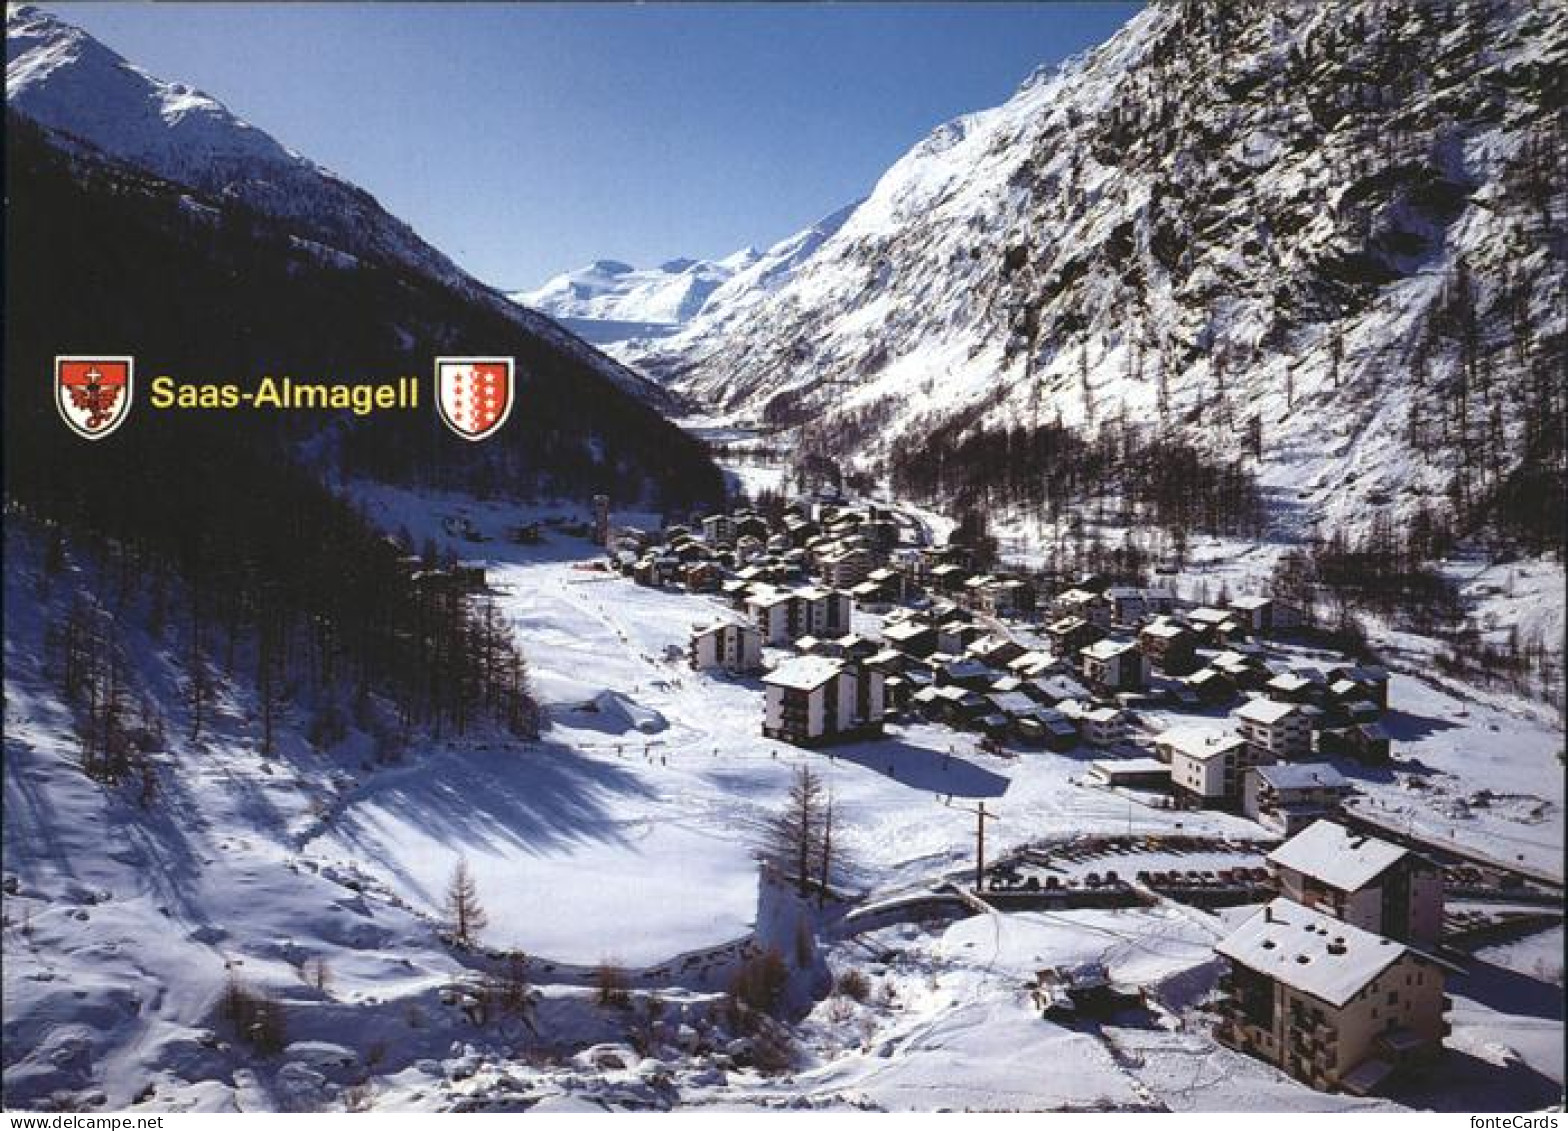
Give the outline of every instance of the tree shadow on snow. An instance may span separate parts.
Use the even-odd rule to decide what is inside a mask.
[[[939,795],[975,798],[1002,796],[1011,780],[955,755],[911,745],[900,739],[894,738],[875,742],[824,748],[821,753],[834,759],[841,759],[882,774],[906,786]]]
[[[424,766],[369,787],[335,819],[326,834],[391,871],[399,880],[417,889],[420,885],[399,860],[388,857],[388,845],[365,812],[368,808],[384,812],[459,852],[525,853],[539,857],[589,843],[628,844],[617,808],[628,801],[656,801],[658,794],[630,771],[610,762],[587,758],[567,748],[542,741],[528,746],[466,751],[430,758]]]

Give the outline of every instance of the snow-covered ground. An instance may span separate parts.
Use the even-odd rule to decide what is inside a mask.
[[[758,683],[692,673],[682,655],[690,628],[718,608],[712,599],[644,588],[585,567],[595,548],[546,524],[541,544],[514,546],[502,534],[521,520],[577,513],[365,487],[355,493],[376,521],[487,564],[496,600],[526,653],[550,722],[539,741],[523,744],[486,732],[418,743],[395,765],[376,765],[354,741],[320,752],[302,739],[303,718],[286,718],[278,750],[263,758],[247,678],[227,682],[207,736],[188,742],[177,681],[180,629],[149,634],[143,605],[122,617],[138,690],[164,706],[170,735],[157,797],[144,809],[134,788],[103,789],[77,770],[70,721],[40,661],[44,631],[76,593],[105,589],[85,566],[42,589],[38,540],[15,534],[7,580],[5,911],[5,1084],[28,1102],[209,1110],[295,1107],[604,1106],[1014,1108],[1333,1109],[1387,1105],[1319,1095],[1211,1041],[1199,1003],[1213,975],[1209,946],[1225,920],[1171,905],[1124,911],[1025,912],[893,925],[826,944],[830,967],[862,969],[873,985],[865,1003],[830,995],[798,1027],[799,1069],[767,1078],[714,1053],[730,1039],[711,1009],[725,960],[762,920],[753,852],[762,819],[782,802],[795,765],[810,764],[835,792],[852,889],[876,900],[908,895],[972,868],[974,817],[944,801],[984,798],[999,818],[988,827],[988,857],[1081,834],[1192,833],[1260,842],[1260,829],[1237,816],[1158,810],[1080,783],[1091,753],[987,755],[970,736],[927,724],[892,727],[885,739],[810,753],[760,738]],[[1347,765],[1372,811],[1467,845],[1548,866],[1564,835],[1558,730],[1526,706],[1399,674],[1392,689],[1396,768],[1371,772]],[[1453,1074],[1401,1102],[1458,1109],[1533,1105],[1561,1082],[1561,931],[1482,952],[1475,972],[1454,982]],[[469,860],[490,918],[482,943],[527,952],[537,993],[534,1030],[476,1025],[460,1008],[483,960],[446,946],[438,934],[445,885],[458,859]],[[1161,1004],[1153,1013],[1086,1027],[1042,1021],[1023,986],[1036,968],[1102,960],[1117,980],[1151,989]],[[229,974],[279,997],[288,1015],[290,1049],[261,1059],[239,1046],[214,1009]],[[591,968],[610,959],[668,1002],[655,1071],[624,1046],[638,1014],[594,1004]],[[1074,871],[1182,866],[1183,861],[1133,855],[1073,863]],[[1244,863],[1240,850],[1187,857],[1189,868]],[[461,515],[488,540],[470,542],[447,532]],[[316,960],[331,971],[326,987],[308,984]]]
[[[450,540],[442,519],[461,512],[490,542],[451,544],[467,560],[486,562],[498,602],[530,660],[533,681],[552,722],[541,743],[520,752],[444,758],[417,771],[424,783],[402,778],[349,804],[336,828],[310,847],[322,853],[353,852],[369,857],[389,882],[412,878],[420,900],[436,900],[458,854],[467,854],[482,884],[530,894],[494,921],[488,940],[564,961],[592,963],[613,950],[622,959],[647,963],[743,934],[756,904],[754,850],[762,820],[783,801],[795,765],[810,764],[833,790],[859,885],[870,890],[899,888],[973,866],[974,817],[942,799],[988,798],[1002,819],[990,832],[996,852],[1062,831],[1184,830],[1256,834],[1251,823],[1221,814],[1172,814],[1130,805],[1123,797],[1076,785],[1092,755],[1033,754],[1012,758],[981,753],[975,736],[928,724],[892,727],[887,738],[813,753],[760,737],[761,683],[691,672],[683,654],[691,629],[725,606],[713,598],[649,589],[581,566],[595,551],[584,541],[555,533],[541,546],[515,546],[500,537],[517,519],[513,508],[455,501],[430,508],[408,493],[378,487],[363,493],[378,521],[422,539]],[[561,793],[549,810],[566,809],[571,817],[545,823],[508,809],[512,794]],[[583,709],[597,701],[634,705],[632,709]],[[449,823],[439,820],[447,808],[473,814]],[[498,783],[499,766],[508,766],[515,786]],[[434,818],[423,811],[428,797],[437,803]]]

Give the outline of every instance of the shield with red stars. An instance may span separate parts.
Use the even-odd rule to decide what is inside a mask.
[[[514,396],[513,381],[514,363],[511,357],[445,357],[436,359],[436,400],[440,417],[458,436],[473,441],[486,439],[500,429],[510,414]]]
[[[128,356],[97,356],[72,355],[55,357],[56,403],[62,419],[78,435],[90,440],[101,439],[115,431],[128,417],[132,401],[133,359]]]

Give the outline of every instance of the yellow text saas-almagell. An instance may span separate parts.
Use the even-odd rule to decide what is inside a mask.
[[[419,407],[419,378],[412,376],[401,376],[385,383],[363,383],[298,381],[290,377],[264,376],[254,390],[247,390],[236,384],[201,382],[182,382],[171,376],[160,375],[151,382],[151,404],[154,409],[198,410],[252,409],[349,411],[362,417],[376,411],[415,409]]]

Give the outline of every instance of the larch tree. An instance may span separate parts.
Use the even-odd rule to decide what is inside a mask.
[[[488,916],[480,901],[477,885],[466,858],[460,858],[454,868],[446,893],[446,912],[453,936],[463,946],[471,945],[479,934],[488,924]]]

